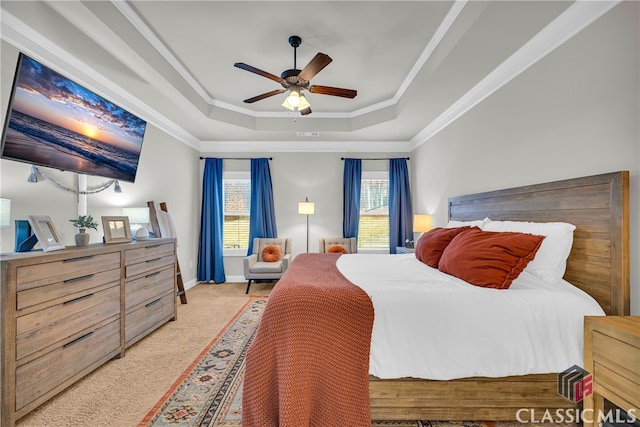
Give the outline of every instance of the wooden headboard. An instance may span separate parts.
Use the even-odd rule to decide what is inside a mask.
[[[628,197],[629,177],[628,170],[611,173],[455,197],[449,198],[449,219],[463,221],[482,219],[487,216],[493,220],[504,220],[546,222],[567,222],[575,225],[573,247],[567,262],[567,268],[564,278],[596,299],[608,315],[630,315],[629,240],[629,204]]]

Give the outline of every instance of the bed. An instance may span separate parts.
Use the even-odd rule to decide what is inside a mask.
[[[456,221],[480,220],[486,217],[500,221],[566,222],[576,225],[571,253],[567,261],[564,279],[594,298],[607,315],[629,315],[629,260],[628,171],[612,173],[449,198],[449,219]],[[574,403],[557,394],[557,372],[550,373],[493,377],[473,377],[445,380],[428,380],[409,378],[383,379],[370,375],[368,380],[370,414],[372,419],[397,420],[515,420],[518,409],[527,408],[531,413],[576,408]],[[321,272],[308,270],[308,276],[322,276]]]

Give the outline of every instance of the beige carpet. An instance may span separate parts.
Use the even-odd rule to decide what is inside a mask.
[[[178,320],[165,325],[127,350],[124,358],[112,360],[17,422],[17,427],[61,427],[65,426],[82,427],[134,427],[160,399],[176,379],[239,310],[248,299],[245,293],[246,283],[222,284],[200,284],[187,291],[188,305],[178,304]],[[250,295],[268,295],[273,284],[252,284]]]

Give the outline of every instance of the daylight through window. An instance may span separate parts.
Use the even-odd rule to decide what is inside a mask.
[[[223,178],[223,185],[224,210],[223,231],[223,249],[229,249],[248,248],[249,234],[250,205],[251,201],[251,187],[249,178]]]
[[[388,192],[389,186],[388,173],[374,175],[364,173],[361,182],[360,213],[358,237],[358,248],[389,248],[389,223]]]

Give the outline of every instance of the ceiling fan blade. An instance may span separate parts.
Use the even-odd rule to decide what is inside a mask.
[[[308,81],[310,81],[315,75],[332,62],[332,59],[328,55],[319,52],[305,67],[298,76],[301,79]]]
[[[308,108],[305,108],[301,110],[300,111],[301,115],[307,115],[311,113],[312,112],[310,107],[306,107]]]
[[[251,98],[246,99],[242,102],[248,103],[252,103],[272,96],[280,94],[286,91],[285,89],[278,89],[265,93],[261,94]]]
[[[324,86],[311,85],[308,89],[310,93],[314,93],[327,95],[343,97],[348,98],[354,98],[357,94],[356,90]]]
[[[238,62],[234,64],[235,67],[251,72],[270,79],[275,81],[279,83],[282,81],[281,77],[275,75],[259,69],[249,65],[241,62]]]

